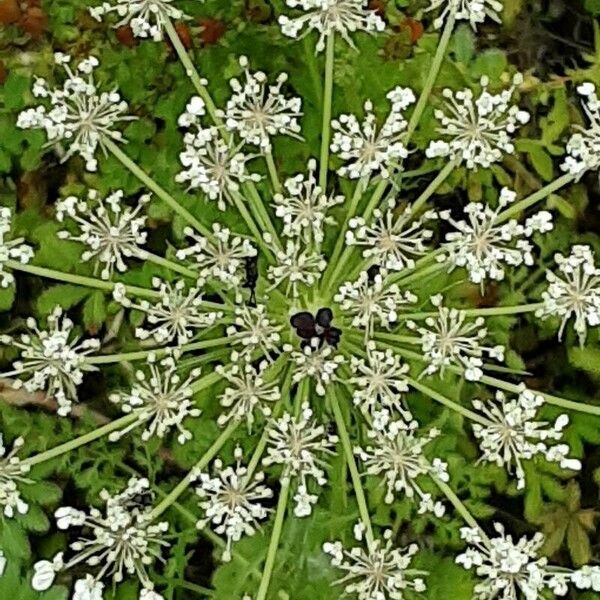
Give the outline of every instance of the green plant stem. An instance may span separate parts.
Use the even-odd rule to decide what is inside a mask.
[[[245,205],[245,200],[238,193],[232,192],[232,198],[237,209],[255,238],[258,245],[262,248],[269,263],[273,264],[275,261],[271,250],[264,241],[263,236]]]
[[[158,197],[166,203],[172,210],[186,221],[190,225],[208,239],[213,239],[212,232],[199,221],[170,194],[165,190],[124,153],[118,145],[108,138],[103,138],[104,147],[114,155],[117,160],[145,185],[150,190]]]
[[[477,317],[481,316],[485,317],[504,316],[534,312],[545,305],[543,303],[528,304],[509,306],[490,307],[469,309],[460,309],[460,311],[470,317]],[[429,312],[407,313],[398,314],[398,318],[402,320],[422,320],[431,317],[437,316],[439,312],[431,311]]]
[[[118,429],[123,428],[132,423],[138,418],[140,411],[134,411],[75,439],[28,458],[24,459],[21,463],[27,466],[32,467],[47,461],[58,457],[75,449],[85,445],[103,437]]]
[[[422,115],[428,103],[431,92],[436,81],[442,64],[445,57],[447,48],[453,32],[456,20],[456,8],[450,11],[443,31],[441,36],[430,68],[422,91],[409,121],[404,139],[404,144],[408,146],[413,134],[418,126]]]
[[[497,224],[501,224],[554,193],[563,187],[575,181],[576,177],[568,173],[558,178],[534,193],[510,206],[499,214],[495,222]]]
[[[444,182],[447,178],[458,165],[458,161],[454,160],[446,163],[442,169],[438,174],[411,206],[412,213],[418,213],[423,206]]]
[[[270,234],[274,242],[278,248],[283,248],[277,232],[275,228],[265,205],[255,186],[246,183],[244,188],[250,196],[250,204],[262,227]]]
[[[375,338],[392,342],[398,343],[402,343],[414,345],[420,345],[421,343],[420,338],[412,336],[406,336],[383,332],[378,332],[374,334]]]
[[[196,477],[196,473],[206,467],[210,461],[214,458],[238,427],[239,421],[234,420],[229,425],[218,437],[200,459],[182,480],[175,487],[152,511],[148,516],[148,521],[153,521],[160,517],[186,490]]]
[[[451,488],[447,484],[431,474],[432,479],[453,505],[454,507],[464,520],[470,527],[478,530],[483,542],[488,548],[491,547],[491,542],[474,517],[470,513],[466,507]]]
[[[328,386],[328,394],[333,411],[336,424],[350,473],[358,506],[361,519],[366,530],[366,537],[368,546],[371,547],[374,540],[370,517],[365,495],[362,486],[350,439],[337,397],[332,385]]]
[[[486,427],[492,425],[492,422],[475,412],[453,401],[432,389],[424,385],[412,378],[406,377],[407,382],[415,389],[428,396],[432,399],[462,415],[470,420],[478,423]]]
[[[265,600],[268,590],[274,566],[286,512],[290,489],[290,482],[289,478],[285,478],[282,482],[275,515],[273,530],[271,536],[264,568],[256,598],[256,600]]]
[[[268,170],[271,183],[276,193],[280,193],[282,188],[280,183],[276,166],[274,160],[272,152],[269,151],[265,153],[265,158]]]
[[[327,37],[325,64],[323,111],[319,177],[319,185],[324,194],[326,193],[327,185],[327,179],[331,133],[331,120],[332,110],[333,88],[334,55],[335,43],[335,35],[332,30]]]
[[[170,40],[184,68],[186,75],[188,76],[197,92],[204,102],[208,113],[215,124],[219,127],[224,138],[228,140],[229,136],[228,132],[223,126],[223,122],[218,113],[217,108],[209,92],[194,65],[187,51],[183,45],[170,19],[165,19],[165,29]]]
[[[131,361],[143,360],[152,354],[158,357],[164,356],[172,349],[176,349],[183,353],[204,349],[228,345],[235,341],[235,338],[231,336],[226,336],[220,338],[204,340],[187,344],[172,348],[165,347],[122,353],[106,355],[94,355],[86,357],[85,362],[90,365],[109,364]]]
[[[199,277],[197,272],[173,261],[155,254],[148,252],[144,252],[144,255],[142,259],[180,274],[197,281]]]
[[[113,291],[116,284],[114,282],[68,273],[57,271],[53,269],[27,264],[23,264],[17,261],[11,260],[7,260],[4,264],[11,269],[46,278],[109,292]],[[160,298],[160,294],[155,290],[128,285],[123,285],[128,293],[133,296],[154,299]]]

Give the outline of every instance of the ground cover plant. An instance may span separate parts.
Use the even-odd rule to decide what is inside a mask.
[[[102,2],[0,0],[0,80],[0,279],[2,388],[0,392],[0,597],[22,600],[338,599],[516,599],[600,597],[597,531],[600,428],[599,378],[600,272],[597,208],[600,155],[600,33],[594,0],[567,5],[519,0],[245,0],[113,0]]]

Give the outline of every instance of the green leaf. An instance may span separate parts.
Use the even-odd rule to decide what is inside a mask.
[[[59,284],[51,287],[45,290],[38,296],[37,303],[37,310],[40,315],[45,316],[50,314],[54,308],[58,305],[67,310],[78,304],[90,294],[90,289],[81,286],[68,284]]]
[[[84,305],[83,314],[83,319],[85,327],[90,333],[95,334],[100,328],[106,319],[107,315],[104,291],[96,290],[89,296]]]

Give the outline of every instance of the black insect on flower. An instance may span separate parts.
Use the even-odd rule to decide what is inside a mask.
[[[259,274],[258,273],[258,256],[245,257],[245,279],[243,287],[250,290],[250,295],[248,303],[251,306],[256,306],[256,286]]]
[[[320,308],[314,317],[310,312],[304,311],[291,316],[290,323],[295,328],[297,335],[302,339],[301,346],[310,345],[312,339],[319,338],[319,345],[322,346],[324,342],[333,347],[337,347],[342,333],[339,328],[332,326],[333,314],[330,308]]]
[[[377,265],[373,265],[368,268],[367,273],[369,283],[373,283],[374,282],[377,275],[380,274],[381,268]]]

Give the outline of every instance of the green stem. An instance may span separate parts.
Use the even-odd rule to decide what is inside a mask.
[[[271,536],[264,568],[256,598],[256,600],[265,600],[268,590],[274,566],[282,530],[290,491],[290,482],[289,478],[285,478],[282,483],[275,515],[273,530]]]
[[[456,9],[453,9],[448,16],[444,29],[440,38],[432,64],[428,72],[427,78],[414,110],[409,121],[404,139],[404,143],[407,147],[414,132],[418,126],[422,115],[428,103],[431,92],[436,81],[443,61],[445,57],[447,48],[453,32],[456,19]]]
[[[336,394],[331,384],[328,389],[328,394],[334,414],[334,416],[348,466],[351,476],[352,481],[361,519],[366,530],[366,537],[368,546],[371,547],[374,539],[369,512],[366,500],[355,459],[351,442]]]
[[[124,428],[131,423],[135,422],[141,412],[135,411],[81,436],[75,439],[23,460],[21,464],[31,467],[55,458],[103,437],[118,429]]]
[[[457,412],[465,417],[486,427],[492,425],[493,423],[480,415],[453,401],[432,389],[422,384],[413,378],[407,377],[406,379],[413,388],[428,396],[437,402]]]
[[[4,264],[11,269],[54,280],[83,286],[108,292],[113,292],[116,283],[95,278],[66,273],[43,267],[27,264],[23,264],[17,261],[11,260],[7,260]],[[129,285],[125,285],[126,292],[134,296],[155,299],[160,298],[160,294],[155,290],[148,289]]]
[[[160,517],[186,490],[196,477],[196,473],[205,468],[212,459],[216,456],[228,439],[232,436],[240,422],[234,420],[229,425],[219,436],[198,462],[194,466],[173,490],[158,504],[148,516],[148,521],[153,521]]]
[[[500,213],[494,223],[499,224],[504,222],[549,196],[563,187],[573,182],[577,178],[568,172],[552,182],[529,196],[517,202]]]
[[[250,205],[254,213],[261,224],[262,227],[266,229],[273,239],[274,242],[278,248],[283,248],[277,232],[275,228],[265,205],[255,186],[247,183],[244,188],[248,193],[250,197]]]
[[[219,338],[204,340],[187,344],[172,348],[168,347],[155,348],[124,353],[105,355],[95,355],[86,357],[85,362],[90,365],[109,364],[122,362],[143,360],[152,354],[158,357],[165,356],[170,350],[175,349],[179,350],[182,354],[188,352],[231,344],[236,339],[231,336],[227,336]]]
[[[429,199],[437,190],[457,166],[459,161],[453,160],[448,162],[433,180],[411,206],[412,212],[416,214]]]
[[[376,332],[374,335],[375,338],[392,342],[398,343],[402,343],[414,345],[420,345],[421,343],[420,338],[412,336],[404,336],[391,333],[381,332]]]
[[[170,19],[165,19],[165,29],[170,40],[184,68],[186,74],[190,79],[198,94],[204,102],[208,113],[215,124],[219,127],[224,138],[227,140],[229,136],[218,113],[217,108],[210,94],[181,41]]]
[[[171,195],[149,176],[134,162],[122,151],[120,147],[108,138],[103,139],[104,147],[110,151],[117,159],[126,168],[146,186],[150,190],[158,197],[166,203],[173,211],[184,219],[189,224],[204,236],[209,239],[213,239],[212,232],[199,221]]]
[[[531,313],[544,306],[544,303],[527,304],[510,306],[491,307],[468,309],[460,309],[460,311],[470,317],[477,317],[481,316],[485,317],[502,316]],[[431,310],[430,312],[408,313],[399,314],[398,318],[402,320],[422,320],[431,317],[436,317],[439,313]]]
[[[149,252],[144,252],[144,259],[157,265],[163,267],[192,279],[198,280],[198,273],[180,264],[174,262],[168,259]]]
[[[255,238],[255,240],[264,252],[268,261],[272,264],[274,263],[274,258],[271,249],[266,244],[261,233],[249,212],[244,204],[245,200],[237,193],[233,191],[232,198],[237,209]]]
[[[276,166],[273,157],[272,153],[273,152],[269,151],[265,153],[265,158],[271,182],[274,189],[276,193],[280,193],[282,188],[280,183]]]
[[[319,181],[319,185],[324,194],[326,193],[331,131],[332,100],[333,96],[333,78],[334,60],[335,36],[332,30],[327,38],[325,66],[323,114],[321,144]]]

